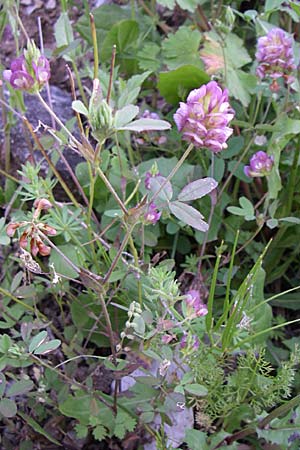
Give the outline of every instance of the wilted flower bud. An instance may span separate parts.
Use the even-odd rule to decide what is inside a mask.
[[[8,224],[8,225],[6,229],[6,232],[9,237],[13,237],[15,233],[16,230],[20,227],[20,223],[12,223]]]
[[[253,155],[250,160],[250,165],[244,167],[244,173],[249,177],[262,177],[270,174],[274,164],[274,157],[269,155],[263,151],[259,151]]]
[[[37,239],[37,243],[38,251],[39,252],[41,256],[46,256],[50,255],[51,251],[51,247],[47,246],[39,239]]]
[[[22,55],[11,62],[10,69],[3,72],[4,79],[8,81],[14,89],[18,89],[26,91],[30,93],[35,93],[40,90],[49,79],[50,77],[50,68],[49,61],[41,54],[39,49],[35,45],[33,41],[28,41],[27,48]]]
[[[294,62],[293,49],[293,41],[281,28],[274,28],[269,31],[267,35],[259,38],[257,48],[256,57],[258,64],[256,71],[257,76],[262,79],[269,77],[273,80],[272,87],[272,91],[278,91],[279,85],[275,80],[283,76],[288,84],[293,82],[295,78],[291,75],[296,67]]]
[[[190,316],[197,316],[195,317],[205,316],[208,312],[207,306],[201,301],[199,291],[195,290],[189,290],[186,295],[185,301],[187,306],[188,314]]]
[[[21,236],[19,240],[19,244],[21,248],[25,249],[27,248],[28,240],[28,232],[26,231],[24,231]]]
[[[183,139],[194,144],[197,148],[205,147],[214,152],[219,152],[227,147],[226,142],[233,132],[232,128],[227,127],[228,123],[234,118],[234,112],[228,102],[228,93],[227,89],[222,90],[214,80],[202,86],[198,89],[192,90],[187,98],[187,103],[180,102],[180,107],[174,115],[174,119],[179,131],[183,133]]]
[[[39,227],[45,234],[51,236],[55,236],[57,233],[56,229],[51,226],[47,224],[41,224]]]
[[[161,216],[161,212],[158,211],[155,204],[152,201],[149,205],[148,210],[145,214],[144,217],[146,224],[156,224],[159,220]]]
[[[51,208],[52,208],[52,203],[48,200],[44,198],[40,198],[42,199],[36,199],[33,204],[34,208],[36,208],[40,210],[47,210]]]

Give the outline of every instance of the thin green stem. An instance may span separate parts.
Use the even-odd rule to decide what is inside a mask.
[[[0,288],[0,293],[4,294],[3,295],[8,297],[16,303],[17,303],[24,307],[25,309],[34,313],[36,312],[35,308],[29,305],[28,305],[24,302],[16,297],[8,291],[1,287]],[[47,320],[47,318],[41,313],[39,313],[40,316]]]
[[[126,217],[128,214],[128,212],[124,204],[118,195],[108,179],[99,166],[98,168],[97,166],[97,172],[105,184],[107,188],[113,196],[118,204],[125,215]]]
[[[113,83],[113,79],[115,63],[116,53],[116,45],[113,45],[112,52],[110,70],[110,76],[108,88],[107,97],[106,99],[108,105],[110,101],[110,100]]]
[[[113,261],[112,262],[110,267],[104,278],[103,283],[104,284],[106,284],[109,280],[109,279],[119,260],[128,242],[129,238],[130,237],[134,227],[134,225],[132,225],[127,231],[124,237],[121,245]]]
[[[129,243],[134,259],[134,264],[137,269],[138,271],[139,269],[139,260],[138,253],[135,247],[133,239],[131,233],[129,236]],[[142,285],[140,280],[139,278],[137,283],[138,289],[138,297],[140,306],[142,306]]]
[[[296,179],[297,175],[299,158],[300,154],[300,139],[299,137],[294,154],[293,162],[289,176],[288,183],[287,196],[284,210],[284,214],[285,216],[289,216],[291,212],[294,198],[294,193],[296,185]]]
[[[39,92],[36,94],[39,100],[50,115],[50,116],[54,118],[57,123],[66,133],[70,139],[72,143],[74,143],[77,148],[79,149],[82,147],[81,143],[77,140],[62,122],[54,112],[43,98]]]
[[[79,73],[76,63],[73,59],[72,61],[72,66],[75,76],[78,86],[83,102],[85,105],[86,106],[88,105],[88,101],[84,91],[83,87]]]
[[[98,45],[97,40],[97,36],[95,24],[94,17],[92,13],[89,14],[90,19],[90,23],[92,39],[93,48],[94,62],[94,79],[98,79],[99,65]]]
[[[176,164],[168,176],[157,191],[155,193],[151,199],[151,201],[154,201],[166,185],[173,177],[177,172],[182,165],[193,149],[194,147],[195,146],[191,143],[185,151],[181,158],[180,159]]]
[[[231,179],[235,173],[241,162],[249,150],[253,142],[254,138],[255,137],[252,137],[246,146],[245,149],[237,162],[234,166],[232,170],[222,187],[220,191],[218,196],[218,200],[220,199],[225,189],[229,183]]]

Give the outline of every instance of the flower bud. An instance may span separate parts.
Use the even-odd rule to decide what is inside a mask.
[[[200,292],[196,290],[189,290],[186,295],[185,302],[186,302],[188,315],[192,317],[194,316],[199,317],[206,315],[207,315],[208,311],[207,306],[203,303],[202,302],[200,296]]]
[[[144,220],[146,224],[156,224],[159,220],[161,216],[161,212],[158,211],[155,204],[152,201],[149,205],[148,210],[145,214],[144,216]]]
[[[93,90],[89,106],[89,121],[91,125],[92,129],[92,133],[94,137],[97,141],[101,143],[107,138],[111,135],[114,130],[114,122],[113,111],[105,99],[102,99],[99,80],[95,78],[93,85]]]
[[[269,155],[263,151],[259,151],[253,155],[250,160],[250,165],[244,167],[244,173],[249,177],[262,177],[270,174],[274,164],[274,157]]]

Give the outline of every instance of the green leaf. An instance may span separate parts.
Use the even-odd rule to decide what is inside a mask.
[[[244,166],[241,163],[237,164],[238,162],[237,160],[233,160],[228,163],[228,170],[232,173],[233,173],[235,177],[247,183],[251,183],[252,181],[252,179],[246,176],[243,169]]]
[[[295,3],[291,3],[290,2],[289,7],[291,7],[293,11],[295,11],[298,17],[300,16],[300,5]]]
[[[239,154],[243,148],[244,146],[244,138],[241,136],[234,136],[229,139],[228,144],[228,148],[224,151],[220,152],[220,156],[224,159],[228,159]],[[246,125],[249,126],[249,124]]]
[[[47,432],[32,418],[26,414],[22,412],[18,412],[18,416],[19,416],[37,433],[45,437],[48,441],[53,443],[58,446],[61,446],[61,444]]]
[[[158,70],[161,65],[161,64],[160,60],[158,56],[160,52],[160,47],[156,44],[152,42],[147,42],[143,47],[137,54],[139,67],[143,70],[147,70],[154,71]]]
[[[203,216],[201,213],[191,206],[184,203],[177,201],[169,203],[169,207],[171,211],[178,219],[187,224],[200,231],[205,232],[208,230],[208,224],[202,220]]]
[[[141,87],[144,82],[149,76],[151,72],[147,70],[146,72],[132,76],[127,82],[122,81],[122,88],[120,91],[117,101],[118,108],[120,109],[127,105],[134,103],[140,93]],[[123,87],[124,82],[125,86]]]
[[[67,261],[62,258],[60,254],[53,249],[50,256],[49,261],[50,264],[54,264],[57,273],[72,278],[77,278],[78,274]],[[72,246],[67,244],[65,245],[59,245],[58,247],[63,254],[71,261],[77,266],[80,264],[80,260],[83,256],[83,251],[77,246]]]
[[[181,26],[175,34],[170,34],[169,37],[164,40],[162,44],[162,54],[164,63],[168,66],[169,69],[175,69],[182,65],[191,64],[202,69],[205,67],[202,61],[199,57],[199,52],[198,52],[202,36],[198,30],[193,30],[188,27]]]
[[[128,124],[136,117],[139,112],[139,107],[138,107],[134,105],[126,105],[121,109],[116,111],[115,118],[115,122],[114,124],[116,129],[123,127]]]
[[[7,396],[11,397],[12,396],[22,395],[30,391],[34,387],[34,383],[30,380],[22,380],[14,383],[10,386],[7,392]]]
[[[98,47],[100,50],[104,40],[107,33],[112,29],[113,25],[121,20],[130,18],[131,14],[130,10],[125,8],[120,7],[119,5],[113,4],[107,5],[107,4],[99,7],[93,10],[94,21],[96,26]],[[92,40],[90,24],[90,20],[88,15],[83,15],[78,21],[76,26],[83,39],[87,40],[92,46]]]
[[[202,0],[177,0],[177,4],[179,5],[181,9],[190,11],[192,13],[194,12],[198,4],[202,4],[206,1]],[[174,9],[176,5],[175,0],[158,0],[158,4],[169,9]]]
[[[279,191],[282,189],[282,185],[280,176],[279,167],[281,152],[290,141],[292,136],[300,134],[300,120],[291,119],[284,115],[285,116],[280,115],[277,120],[275,124],[275,129],[269,142],[268,149],[268,154],[272,154],[274,157],[274,165],[273,169],[270,174],[267,178],[269,191],[269,199],[277,199]]]
[[[254,215],[254,208],[251,202],[245,197],[240,197],[239,200],[239,202],[241,206],[245,211],[247,214],[248,215]]]
[[[205,2],[202,0],[176,0],[181,9],[187,10],[193,13],[195,10],[198,4],[202,4]]]
[[[0,335],[0,352],[6,354],[11,347],[12,345],[12,341],[9,335],[5,334],[4,333],[1,337]]]
[[[66,12],[62,12],[54,27],[54,31],[57,47],[69,46],[74,40],[74,38],[72,26],[67,13]],[[66,53],[62,56],[68,61],[71,61],[75,56],[74,51],[70,51],[70,55],[69,57]]]
[[[200,179],[192,182],[185,186],[179,194],[178,196],[178,200],[187,202],[188,201],[195,200],[201,198],[209,193],[216,188],[218,184],[213,178],[208,177],[206,178]]]
[[[184,386],[185,391],[190,394],[197,396],[202,397],[206,396],[208,393],[208,391],[206,387],[202,385],[194,383],[187,385]]]
[[[5,398],[1,400],[0,401],[0,414],[7,418],[10,418],[15,416],[17,412],[17,407],[15,402],[9,399]]]
[[[35,351],[40,345],[44,343],[47,338],[47,331],[42,331],[31,340],[29,347],[29,352],[31,353]]]
[[[97,425],[93,430],[93,432],[92,433],[96,440],[101,441],[107,436],[107,432],[106,428],[102,425]]]
[[[43,355],[47,354],[52,351],[53,351],[58,348],[61,344],[61,341],[57,339],[53,339],[55,340],[52,340],[39,346],[38,347],[35,351],[34,349],[34,354],[39,355]]]
[[[134,121],[130,123],[125,126],[119,127],[118,130],[125,130],[138,132],[151,131],[158,131],[167,130],[171,128],[171,126],[169,122],[162,120],[153,119],[147,118],[143,118],[145,119],[139,119]]]
[[[286,222],[294,224],[300,224],[300,219],[295,217],[285,217],[278,219],[279,221]]]
[[[186,432],[184,441],[186,442],[190,450],[197,450],[201,449],[202,450],[208,450],[209,448],[206,442],[207,435],[205,433],[198,430],[192,429],[188,429]]]
[[[249,105],[251,98],[250,94],[257,83],[257,78],[253,75],[247,73],[239,69],[232,67],[228,67],[227,73],[228,75],[228,80],[227,84],[230,95],[241,102],[243,106],[247,107]]]
[[[76,424],[75,426],[76,434],[79,439],[83,439],[87,437],[89,431],[88,427],[80,424]]]
[[[72,102],[72,109],[77,112],[86,116],[87,118],[88,114],[89,114],[87,109],[83,103],[84,102],[78,101],[80,100],[76,100]]]
[[[268,219],[266,223],[266,225],[269,227],[267,228],[273,229],[277,227],[278,225],[278,220],[274,218],[270,219]]]
[[[172,104],[177,105],[180,100],[183,100],[192,89],[199,88],[202,84],[207,83],[210,79],[206,72],[193,65],[184,65],[174,70],[166,72],[161,72],[159,75],[158,88],[161,94],[165,97],[168,102]]]
[[[126,432],[130,432],[134,431],[136,424],[136,420],[128,414],[123,411],[119,410],[116,417],[115,427],[114,431],[114,435],[120,439],[124,439]]]
[[[6,379],[4,374],[0,372],[0,397],[2,397],[4,393],[6,386]]]
[[[173,195],[173,190],[171,182],[169,180],[165,185],[166,178],[160,175],[159,175],[155,177],[151,177],[149,182],[150,190],[155,196],[158,191],[157,199],[154,203],[158,206],[160,206],[162,201],[164,203],[168,202],[172,199]],[[160,188],[164,185],[162,189]]]
[[[104,40],[101,50],[100,55],[103,61],[109,61],[111,57],[112,53],[113,46],[116,45],[117,55],[122,55],[136,42],[139,35],[139,26],[137,21],[133,20],[123,20],[113,25],[111,29],[107,34]]]
[[[169,9],[174,9],[175,7],[175,0],[159,0],[156,2],[160,5]]]
[[[87,394],[85,395],[79,395],[76,397],[70,395],[64,402],[59,405],[59,409],[62,414],[66,416],[78,419],[82,425],[89,425],[89,420],[91,413],[91,396]]]
[[[0,220],[0,245],[8,245],[10,242],[10,238],[7,236],[5,226],[5,219],[3,216]]]

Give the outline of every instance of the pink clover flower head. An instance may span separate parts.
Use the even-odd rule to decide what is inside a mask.
[[[146,224],[156,224],[159,220],[161,216],[161,212],[158,211],[156,206],[155,203],[151,202],[148,207],[148,209],[144,216],[144,221],[145,219]]]
[[[293,52],[293,39],[289,36],[280,28],[274,28],[269,31],[267,35],[259,38],[258,40],[256,56],[258,63],[256,71],[257,76],[262,79],[269,77],[273,80],[274,88],[271,90],[278,90],[276,80],[281,77],[284,77],[286,82],[289,84],[293,82],[295,78],[291,74],[296,68]]]
[[[228,101],[228,93],[227,89],[222,90],[216,81],[212,81],[207,84],[202,86],[198,89],[192,90],[188,96],[186,103],[180,102],[180,106],[174,115],[175,122],[179,131],[183,133],[183,139],[194,144],[198,148],[205,147],[215,153],[219,152],[227,148],[226,142],[233,132],[233,129],[227,126],[234,116],[234,112]]]
[[[263,151],[259,151],[256,153],[251,157],[249,165],[245,166],[244,169],[244,173],[249,177],[262,177],[270,174],[274,164],[274,157],[271,155],[269,155]]]
[[[188,311],[188,315],[194,315],[197,317],[199,317],[207,315],[208,311],[207,307],[201,300],[199,291],[195,290],[189,290],[186,294],[185,302],[186,302],[187,307]]]

